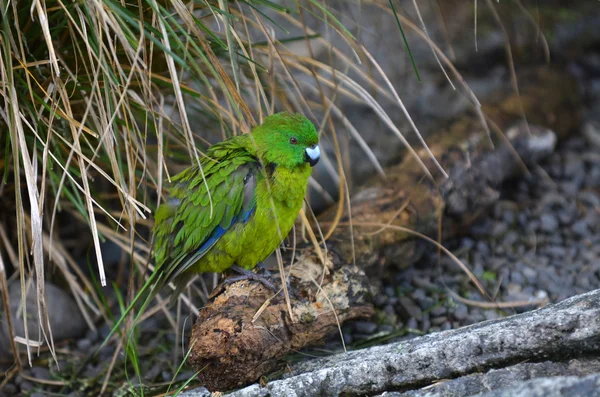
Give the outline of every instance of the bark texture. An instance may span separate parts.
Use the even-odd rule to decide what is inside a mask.
[[[290,318],[287,305],[281,292],[274,296],[273,292],[260,283],[253,281],[243,281],[218,287],[213,300],[201,311],[192,333],[192,352],[189,360],[194,367],[203,371],[197,376],[210,390],[226,390],[252,382],[277,368],[286,354],[296,351],[309,344],[317,343],[336,330],[339,324],[348,319],[371,316],[375,312],[367,300],[370,292],[366,277],[357,267],[342,263],[331,251],[327,256],[327,267],[323,275],[324,267],[315,255],[302,255],[291,270],[289,286],[292,313],[294,318]],[[277,278],[272,278],[277,288],[282,284]]]

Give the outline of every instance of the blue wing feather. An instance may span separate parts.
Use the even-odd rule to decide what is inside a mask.
[[[167,283],[179,276],[196,263],[200,259],[218,242],[220,238],[238,222],[246,224],[254,213],[256,209],[256,198],[255,194],[256,184],[255,167],[249,167],[246,176],[244,177],[243,200],[237,214],[233,216],[229,225],[224,225],[218,224],[213,230],[207,239],[195,251],[174,260],[169,268],[173,270],[166,276]]]

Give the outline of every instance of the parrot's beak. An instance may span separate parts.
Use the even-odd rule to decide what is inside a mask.
[[[313,167],[319,162],[320,156],[320,149],[318,145],[313,145],[311,146],[306,148],[305,151],[305,160],[309,163],[311,167]]]

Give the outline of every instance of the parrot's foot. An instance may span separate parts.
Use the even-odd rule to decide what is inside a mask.
[[[223,281],[224,284],[228,284],[239,281],[246,280],[250,280],[257,281],[261,283],[266,287],[270,289],[274,292],[277,292],[277,288],[265,277],[254,272],[243,268],[236,265],[232,265],[230,269],[240,274],[239,276],[230,277]]]

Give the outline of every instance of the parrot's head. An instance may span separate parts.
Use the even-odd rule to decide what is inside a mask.
[[[262,124],[254,129],[250,134],[253,147],[258,157],[266,164],[271,164],[292,168],[308,164],[312,167],[317,164],[320,158],[320,149],[318,145],[318,134],[313,124],[305,117],[299,114],[292,114],[285,112],[280,112],[267,117]]]

